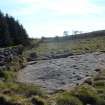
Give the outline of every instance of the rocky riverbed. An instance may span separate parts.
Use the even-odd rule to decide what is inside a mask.
[[[19,70],[18,76],[17,78],[19,82],[31,83],[36,84],[47,90],[48,92],[52,92],[61,89],[66,89],[75,85],[75,84],[79,84],[83,82],[85,78],[90,77],[93,75],[95,75],[97,73],[96,69],[104,69],[105,67],[105,53],[100,52],[96,52],[94,53],[88,53],[80,55],[76,55],[70,56],[66,58],[53,59],[49,60],[42,60],[37,62],[32,62],[28,64],[25,68],[20,71]]]

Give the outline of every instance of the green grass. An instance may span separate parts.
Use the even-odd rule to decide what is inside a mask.
[[[97,89],[92,86],[91,86],[87,84],[83,84],[83,85],[78,86],[73,89],[73,90],[69,92],[65,92],[54,94],[52,97],[53,101],[57,104],[55,105],[88,105],[86,104],[93,105],[105,105],[105,100],[103,96],[104,93],[102,91],[100,95],[100,93],[98,93]]]
[[[94,82],[94,85],[97,86],[105,86],[105,80],[98,80]]]
[[[96,89],[100,97],[105,100],[105,70],[101,71],[94,79],[94,86]]]
[[[9,81],[7,82],[15,81],[16,77],[16,72],[12,71],[6,71],[8,70],[4,71],[0,71],[0,77],[4,79],[4,81]]]
[[[58,52],[62,52],[66,51],[76,53],[84,53],[98,51],[102,51],[104,50],[105,52],[105,37],[103,36],[101,37],[91,38],[85,39],[73,40],[61,41],[55,42],[57,41],[53,42],[44,42],[40,43],[39,47],[34,47],[31,49],[25,52],[29,53],[32,52],[36,52],[38,55],[51,53],[51,52],[55,53]]]
[[[32,105],[31,101],[26,98],[27,97],[16,95],[8,95],[0,94],[0,104],[5,105]]]
[[[45,102],[46,102],[44,97],[46,97],[46,93],[42,91],[40,87],[30,84],[26,84],[13,82],[0,82],[0,105],[33,105],[32,102],[33,104],[33,99],[35,102],[35,100],[40,103],[43,102],[43,104],[39,104],[42,105],[46,105]],[[36,105],[40,105],[38,104],[34,104]]]
[[[9,93],[12,93],[24,95],[28,97],[33,95],[37,95],[42,96],[46,94],[41,90],[41,88],[40,87],[30,84],[17,83],[13,82],[0,82],[0,90],[3,91],[7,90],[11,92]]]
[[[69,93],[62,93],[64,94],[59,94],[56,98],[56,105],[84,105],[82,103],[77,97],[73,96]]]
[[[53,105],[51,104],[58,105],[84,105],[88,104],[95,105],[105,105],[105,84],[104,86],[105,81],[103,79],[101,80],[100,78],[96,80],[95,78],[99,76],[103,76],[105,75],[105,71],[101,71],[97,76],[93,78],[94,81],[93,86],[87,84],[83,84],[79,86],[77,86],[72,90],[68,92],[66,92],[66,91],[50,95],[49,95],[42,91],[40,87],[31,84],[27,84],[12,82],[7,82],[9,81],[4,82],[0,82],[0,100],[2,100],[11,105],[17,104],[20,103],[19,105],[33,105],[31,104],[40,105]]]
[[[77,87],[72,91],[72,95],[76,96],[77,97],[85,104],[93,104],[91,105],[95,104],[96,105],[97,103],[98,98],[99,99],[96,89],[89,85],[85,84],[83,85],[82,85],[78,87]]]

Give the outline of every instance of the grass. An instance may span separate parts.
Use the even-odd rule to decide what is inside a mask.
[[[32,104],[39,105],[73,105],[84,105],[88,104],[95,105],[105,105],[105,82],[104,78],[99,78],[105,76],[105,71],[100,71],[93,79],[93,83],[92,85],[84,84],[81,85],[76,87],[71,91],[70,92],[66,92],[66,91],[50,95],[50,96],[41,90],[41,88],[37,86],[30,84],[17,83],[11,80],[10,78],[12,77],[13,73],[14,72],[8,71],[4,71],[5,78],[7,78],[5,81],[1,81],[0,84],[0,102],[4,102],[5,104],[2,103],[2,105],[8,104],[11,105],[34,105]]]
[[[33,95],[37,95],[41,96],[45,95],[41,89],[40,88],[40,87],[30,84],[17,83],[13,82],[0,82],[0,88],[1,92],[5,92],[6,89],[7,91],[8,89],[9,93],[14,93],[27,96],[28,97]]]
[[[96,89],[100,97],[105,100],[105,70],[101,71],[94,79],[94,86]]]
[[[17,95],[6,95],[0,94],[0,105],[2,104],[3,105],[32,105],[30,99],[29,101],[26,97]]]
[[[94,85],[97,86],[105,86],[105,80],[98,80],[94,82]]]
[[[37,104],[34,105],[47,105],[44,97],[46,96],[45,92],[42,91],[40,87],[30,84],[17,83],[13,82],[0,82],[0,105],[33,105],[33,103],[36,99]],[[38,102],[40,103],[44,103],[42,104],[38,104]]]
[[[64,94],[59,94],[56,98],[56,105],[84,105],[82,103],[77,97],[73,96],[68,93],[62,93]]]
[[[98,98],[99,99],[96,89],[89,85],[85,84],[86,85],[82,85],[76,88],[72,91],[72,95],[76,96],[77,97],[85,104],[89,104],[96,105],[97,103]]]
[[[60,52],[69,51],[75,53],[84,53],[88,52],[101,51],[105,50],[105,38],[104,36],[102,37],[90,38],[86,39],[74,40],[61,41],[55,42],[44,42],[40,43],[39,47],[36,47],[35,49],[35,47],[30,50],[33,52],[37,52],[38,55],[45,54],[53,52],[57,53],[55,52]],[[28,54],[30,52],[29,50]]]
[[[102,95],[99,95],[98,91],[94,87],[87,84],[85,84],[75,87],[72,91],[68,92],[65,91],[65,92],[54,94],[53,97],[52,95],[50,100],[52,99],[53,101],[51,102],[56,104],[54,105],[89,105],[87,104],[92,105],[105,105],[105,101],[103,97],[100,96]]]
[[[42,57],[44,55],[60,53],[64,53],[65,52],[70,53],[68,52],[75,54],[81,54],[95,52],[99,52],[103,51],[104,53],[105,49],[105,36],[100,36],[96,37],[83,39],[68,40],[60,41],[61,40],[57,41],[45,42],[43,41],[38,44],[38,46],[36,46],[37,41],[33,39],[32,44],[33,42],[33,47],[30,48],[25,50],[24,55],[27,59],[28,58],[30,54],[35,52],[36,53],[38,58]]]
[[[3,78],[4,81],[6,81],[10,82],[15,80],[16,78],[16,72],[12,71],[9,71],[5,70],[7,71],[3,70],[5,71],[0,71],[0,77]]]

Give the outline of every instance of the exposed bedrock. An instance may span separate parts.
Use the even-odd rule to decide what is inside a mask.
[[[29,63],[29,65],[20,71],[19,72],[18,77],[18,81],[21,82],[37,84],[41,86],[48,91],[53,91],[61,89],[63,89],[74,86],[76,84],[80,84],[85,80],[86,82],[89,82],[89,78],[93,75],[94,75],[101,70],[99,69],[104,69],[105,67],[105,53],[96,52],[94,53],[89,53],[80,55],[76,55],[70,56],[66,58],[54,59],[48,60],[44,60],[40,61],[37,63]],[[85,79],[88,78],[88,81]],[[90,82],[91,84],[91,81]]]

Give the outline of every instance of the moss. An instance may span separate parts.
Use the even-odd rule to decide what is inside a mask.
[[[62,93],[64,94],[59,94],[56,99],[56,105],[83,105],[81,101],[76,97],[73,96],[69,93]]]
[[[85,104],[90,104],[95,105],[99,102],[97,102],[99,98],[99,97],[97,93],[96,89],[89,85],[85,84],[86,85],[82,85],[78,87],[77,87],[72,91],[72,95],[76,96],[77,97]]]

